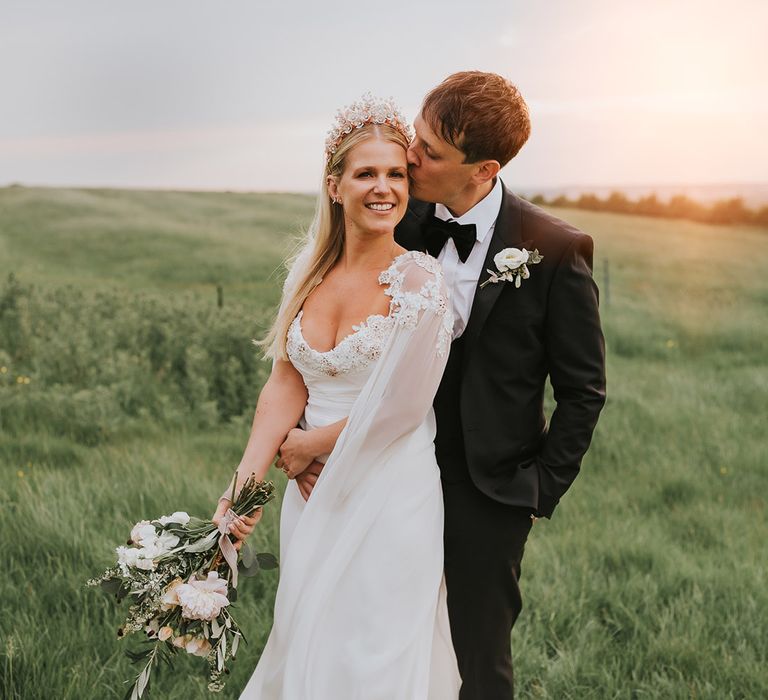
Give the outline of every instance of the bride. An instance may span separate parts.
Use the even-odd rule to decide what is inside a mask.
[[[393,104],[368,97],[341,112],[327,140],[324,180],[306,243],[290,268],[276,321],[265,342],[274,368],[259,397],[251,433],[238,470],[238,489],[251,472],[263,479],[288,433],[300,423],[308,457],[280,462],[291,480],[310,464],[311,455],[326,454],[325,466],[306,502],[294,480],[288,482],[281,512],[280,539],[281,569],[272,630],[259,662],[240,698],[250,700],[448,700],[458,697],[459,676],[449,630],[443,576],[443,501],[433,443],[436,429],[431,405],[446,363],[453,322],[438,261],[422,252],[407,252],[394,242],[394,229],[408,205],[407,149],[411,132]],[[260,510],[231,527],[239,548],[260,517]],[[232,503],[223,495],[213,519],[217,523]]]

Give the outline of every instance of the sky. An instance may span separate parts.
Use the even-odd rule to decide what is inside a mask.
[[[499,72],[519,87],[531,111],[532,135],[522,151],[501,173],[509,187],[526,189],[566,186],[768,182],[768,41],[768,1],[646,0],[587,0],[524,2],[517,0],[392,0],[388,3],[244,0],[133,0],[129,2],[94,0],[0,0],[0,186],[10,184],[230,190],[315,191],[321,178],[323,143],[336,110],[367,92],[395,98],[408,118],[415,117],[424,93],[452,72],[471,69]]]

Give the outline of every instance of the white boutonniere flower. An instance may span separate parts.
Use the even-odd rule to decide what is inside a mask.
[[[529,265],[538,264],[543,258],[536,248],[532,251],[512,247],[504,249],[494,256],[494,264],[498,267],[496,271],[488,269],[490,277],[480,285],[480,289],[490,283],[496,283],[505,281],[514,282],[515,287],[519,289],[522,280],[530,277]]]

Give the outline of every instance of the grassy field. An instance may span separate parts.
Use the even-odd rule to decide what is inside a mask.
[[[113,562],[113,549],[137,520],[181,509],[208,516],[242,452],[258,390],[268,370],[249,341],[263,329],[279,293],[279,262],[314,206],[311,198],[298,196],[13,188],[0,189],[0,559],[6,567],[0,582],[0,697],[99,699],[123,697],[121,682],[134,673],[115,634],[121,617],[104,594],[83,583]],[[525,608],[512,637],[519,698],[692,698],[768,698],[768,585],[765,554],[768,471],[765,431],[768,388],[768,232],[750,227],[722,227],[571,210],[555,211],[593,236],[608,351],[608,401],[581,474],[551,521],[537,522],[527,545],[522,582]],[[222,697],[236,698],[251,672],[268,632],[277,575],[270,572],[242,583],[237,608],[250,644],[242,648]],[[178,677],[158,676],[154,698],[206,698],[202,659],[180,658]],[[254,538],[259,548],[277,551],[277,507],[269,508]],[[223,287],[223,307],[217,307],[216,284]]]

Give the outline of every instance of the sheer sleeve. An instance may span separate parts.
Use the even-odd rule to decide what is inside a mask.
[[[352,408],[348,421],[328,459],[322,476],[335,483],[326,485],[343,498],[349,495],[358,481],[371,469],[384,468],[390,451],[395,445],[399,445],[418,429],[431,429],[434,439],[434,424],[432,404],[446,364],[453,322],[441,268],[436,260],[422,253],[415,252],[407,255],[383,275],[382,281],[390,284],[387,292],[391,297],[391,313],[395,320],[394,328],[371,375]]]

